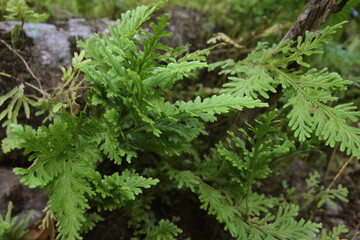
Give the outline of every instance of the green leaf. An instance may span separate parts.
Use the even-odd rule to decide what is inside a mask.
[[[29,119],[30,117],[30,110],[29,105],[26,98],[24,98],[23,101],[24,109],[26,118]]]
[[[33,214],[33,210],[31,210],[29,214],[24,218],[18,221],[18,217],[11,218],[11,216],[13,205],[11,201],[9,201],[6,215],[4,220],[1,215],[0,218],[0,235],[1,239],[20,239],[29,240],[30,237],[28,236],[27,235],[29,231],[27,228],[27,226]]]
[[[18,90],[18,87],[13,88],[10,92],[9,92],[5,95],[0,97],[0,106],[3,105],[4,102],[8,99],[16,94]]]
[[[298,137],[300,141],[304,141],[311,136],[313,123],[313,118],[310,114],[309,110],[312,106],[311,102],[307,101],[301,94],[297,94],[293,97],[292,97],[284,107],[285,108],[289,106],[292,106],[292,110],[290,112],[287,117],[290,119],[289,124],[292,130],[295,130],[295,137]]]
[[[179,228],[173,223],[168,220],[161,219],[158,224],[158,225],[151,228],[151,229],[147,231],[147,234],[145,238],[147,240],[172,240],[176,239],[175,237],[180,233],[183,231]]]
[[[126,37],[130,36],[131,38],[138,30],[138,29],[141,25],[143,23],[148,20],[153,13],[158,9],[163,2],[161,0],[160,2],[153,6],[140,6],[133,10],[125,12],[126,13],[121,14],[121,18],[117,20],[117,26],[118,27],[114,28],[110,26],[109,28],[112,35],[115,39],[116,39],[121,36],[122,37]]]
[[[200,117],[205,121],[211,121],[211,122],[216,120],[215,114],[227,113],[231,109],[241,110],[245,107],[249,108],[260,107],[264,107],[268,105],[265,103],[261,103],[260,100],[254,100],[248,97],[236,97],[231,95],[225,94],[218,95],[220,96],[215,95],[210,98],[205,98],[202,102],[199,96],[193,101],[186,102],[178,101],[174,104],[177,105],[181,111],[187,112],[194,116]]]
[[[11,129],[10,133],[7,138],[3,139],[2,142],[2,149],[4,153],[7,153],[14,149],[18,148],[22,148],[24,143],[26,142],[25,135],[26,135],[25,132],[24,128],[20,125],[11,125],[10,128]]]
[[[319,237],[319,240],[346,240],[344,239],[339,237],[340,235],[348,232],[348,230],[344,225],[341,225],[333,227],[332,231],[329,231],[325,228],[322,229],[321,234],[317,237]]]
[[[83,238],[79,235],[79,231],[82,227],[82,223],[86,221],[84,214],[86,209],[90,208],[87,200],[85,194],[91,195],[94,193],[89,184],[82,175],[84,175],[83,171],[87,169],[85,163],[72,163],[68,162],[65,166],[63,173],[59,175],[52,185],[53,192],[50,197],[48,204],[49,210],[55,213],[55,216],[59,223],[60,236],[64,239],[74,240]]]
[[[270,72],[264,67],[263,67],[236,66],[236,77],[228,77],[231,82],[224,84],[225,88],[221,90],[221,92],[235,95],[240,96],[246,96],[251,97],[255,100],[258,96],[257,93],[263,97],[267,99],[269,98],[268,91],[275,93],[276,89],[273,87],[276,86],[276,82],[270,74]]]
[[[180,189],[184,186],[190,188],[190,189],[193,193],[200,183],[200,178],[197,176],[192,172],[187,170],[188,171],[180,171],[176,172],[172,171],[172,172],[170,175],[170,180],[175,179],[178,183],[178,188]]]
[[[104,176],[104,179],[99,182],[96,191],[100,194],[102,203],[101,207],[107,210],[112,210],[119,207],[123,205],[125,200],[134,200],[136,196],[142,193],[142,188],[149,188],[154,185],[156,185],[159,181],[158,179],[146,178],[143,177],[131,170],[126,169],[119,175],[118,171],[110,176]]]
[[[191,72],[195,69],[202,68],[206,67],[208,65],[204,62],[196,61],[191,61],[187,62],[170,63],[165,67],[159,67],[154,70],[151,76],[143,80],[144,86],[146,88],[154,87],[158,86],[162,88],[171,88],[175,81],[182,79],[186,74]]]

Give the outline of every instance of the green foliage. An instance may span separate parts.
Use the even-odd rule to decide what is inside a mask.
[[[174,237],[179,236],[177,235],[183,231],[180,229],[174,224],[168,220],[161,219],[163,220],[160,220],[157,226],[155,226],[149,230],[148,231],[145,239],[150,240],[168,240],[177,239]]]
[[[102,18],[106,17],[115,18],[119,17],[121,12],[134,8],[145,3],[145,1],[141,0],[128,1],[120,0],[55,0],[28,0],[28,2],[36,6],[37,9],[42,10],[48,13],[53,17],[57,19],[65,19],[77,17],[90,18]],[[148,4],[159,1],[147,1]]]
[[[327,21],[329,25],[334,25],[346,20],[349,19],[349,15],[351,14],[351,9],[356,7],[359,6],[359,2],[356,0],[349,0],[346,4],[342,9],[341,11],[336,14],[334,14],[330,15],[329,20]],[[337,40],[340,36],[342,32],[343,31],[339,31],[336,35]]]
[[[95,166],[96,162],[102,160],[99,149],[95,148],[97,140],[101,134],[101,130],[95,122],[90,120],[83,113],[78,119],[65,113],[49,127],[42,126],[36,131],[27,125],[24,129],[21,125],[14,125],[11,132],[7,138],[3,140],[3,150],[5,153],[15,148],[25,148],[25,154],[31,153],[29,160],[34,162],[28,169],[18,168],[14,169],[15,173],[24,175],[21,180],[31,188],[38,187],[52,190],[48,204],[50,211],[54,212],[56,217],[60,224],[60,231],[63,237],[69,239],[80,239],[78,232],[81,227],[81,223],[85,221],[84,215],[85,211],[89,206],[85,195],[93,195],[94,192],[89,183],[90,179],[96,177]]]
[[[86,233],[87,233],[95,227],[97,223],[104,220],[99,214],[95,213],[89,213],[85,215],[86,222],[83,223],[81,230],[81,232]]]
[[[7,0],[0,0],[0,20],[4,19],[3,18],[4,13],[5,15],[6,4],[7,6]]]
[[[261,2],[254,0],[224,0],[220,1],[202,0],[193,1],[185,0],[181,0],[176,2],[169,2],[170,5],[179,5],[185,7],[194,9],[208,13],[210,13],[211,17],[219,23],[223,27],[232,28],[234,29],[225,29],[233,35],[241,33],[241,35],[250,35],[250,29],[253,30],[257,28],[263,28],[268,24],[267,21],[270,20],[282,23],[285,21],[294,21],[294,14],[299,13],[304,6],[304,2],[299,0],[291,1],[291,3],[285,0],[280,0],[275,2],[271,0],[265,0]]]
[[[90,60],[84,60],[85,51],[81,51],[80,54],[74,52],[74,56],[72,62],[73,67],[66,69],[63,66],[61,69],[63,73],[62,84],[58,87],[55,90],[51,95],[38,100],[37,102],[32,101],[32,105],[39,110],[34,115],[38,116],[46,113],[47,116],[44,118],[43,122],[51,121],[63,112],[67,110],[72,114],[70,115],[75,115],[79,113],[79,104],[76,102],[78,97],[78,93],[82,87],[85,78],[79,81],[81,70],[75,65],[88,62]]]
[[[140,7],[123,15],[116,28],[110,28],[111,38],[106,33],[103,39],[95,34],[96,42],[93,37],[81,44],[88,56],[95,60],[88,64],[79,66],[87,75],[88,80],[91,84],[89,101],[97,113],[100,121],[104,121],[107,128],[106,140],[101,147],[110,158],[120,163],[120,157],[126,157],[127,161],[136,156],[135,149],[144,149],[153,151],[161,155],[177,155],[188,148],[191,141],[203,131],[204,124],[198,120],[199,116],[205,121],[212,121],[216,119],[215,114],[227,112],[231,109],[241,109],[245,107],[260,107],[265,105],[256,100],[226,95],[215,96],[211,98],[202,100],[198,98],[193,102],[186,102],[178,101],[174,104],[164,101],[164,89],[171,88],[173,84],[194,69],[202,68],[208,65],[203,61],[208,51],[197,52],[177,59],[172,56],[161,55],[158,51],[169,51],[172,49],[158,42],[159,38],[170,36],[162,30],[167,26],[168,14],[158,18],[158,26],[150,24],[153,34],[140,29],[139,27],[158,6],[151,7]],[[143,51],[138,49],[143,45]],[[165,64],[159,64],[160,60]]]
[[[298,203],[302,202],[302,208],[310,207],[310,204],[316,206],[316,208],[320,208],[325,204],[323,203],[328,203],[332,208],[336,209],[336,205],[337,206],[333,200],[336,199],[346,203],[348,202],[347,195],[348,197],[348,189],[340,184],[338,184],[337,189],[330,188],[326,188],[319,182],[320,175],[316,170],[314,173],[310,173],[308,178],[305,181],[307,186],[305,192],[298,194],[293,194],[296,189],[289,189],[287,198],[292,200],[292,202]]]
[[[333,227],[332,231],[328,231],[325,229],[323,229],[320,236],[319,235],[319,240],[345,240],[345,239],[338,237],[342,234],[348,232],[348,231],[345,226],[341,225],[338,226],[334,227]]]
[[[30,118],[30,116],[29,99],[24,96],[24,84],[20,84],[5,95],[0,97],[0,106],[2,106],[7,100],[11,99],[10,103],[8,105],[5,110],[3,110],[0,114],[0,121],[6,117],[7,115],[7,120],[3,122],[2,127],[7,127],[7,131],[9,131],[10,127],[9,129],[10,124],[17,124],[17,119],[21,106],[23,105],[26,118]]]
[[[266,197],[253,191],[253,187],[257,180],[267,178],[271,172],[269,164],[290,151],[294,146],[294,142],[284,140],[275,136],[279,129],[273,126],[278,122],[275,118],[277,111],[273,111],[263,116],[263,120],[257,122],[257,126],[249,128],[253,131],[253,137],[241,130],[247,142],[231,133],[226,146],[222,143],[218,144],[211,159],[206,156],[204,160],[198,159],[195,164],[197,168],[194,172],[177,170],[169,165],[167,167],[170,178],[178,182],[178,188],[187,187],[193,192],[198,194],[202,209],[206,210],[211,215],[215,215],[218,221],[225,224],[225,228],[235,239],[311,239],[322,225],[303,220],[296,221],[295,218],[298,214],[298,206],[284,203],[279,205],[276,198]],[[277,206],[278,210],[276,214],[270,210]]]
[[[14,125],[11,132],[7,138],[3,140],[3,150],[5,153],[15,148],[25,148],[25,154],[31,153],[29,160],[34,162],[28,169],[18,168],[14,169],[15,173],[25,175],[20,180],[32,188],[36,187],[48,189],[51,192],[48,204],[49,210],[53,212],[60,225],[59,230],[63,238],[70,239],[81,239],[79,232],[83,224],[86,220],[84,216],[86,209],[90,208],[87,198],[96,194],[102,195],[102,198],[117,198],[112,200],[118,205],[124,199],[134,199],[134,196],[141,192],[140,187],[147,188],[152,185],[156,184],[157,180],[146,179],[133,172],[124,171],[120,177],[116,174],[111,177],[104,176],[103,181],[96,169],[96,163],[102,160],[100,149],[96,147],[103,133],[101,128],[96,121],[89,119],[83,114],[76,118],[65,113],[60,116],[60,119],[48,127],[42,126],[35,132],[29,125],[24,128],[19,125]],[[95,185],[98,187],[94,190],[91,184]],[[105,204],[104,208],[109,209]],[[114,192],[109,190],[114,188]]]
[[[172,35],[165,31],[170,16],[166,14],[160,17],[146,29],[141,27],[164,2],[149,6],[142,6],[122,14],[116,26],[109,27],[109,34],[94,36],[78,44],[84,51],[74,55],[72,68],[62,68],[63,74],[62,84],[51,94],[46,95],[37,102],[27,100],[22,84],[0,98],[0,104],[10,103],[0,115],[0,120],[8,116],[3,125],[8,127],[7,137],[2,140],[2,151],[7,153],[15,149],[23,149],[31,165],[27,168],[14,168],[15,173],[22,176],[21,181],[32,188],[44,189],[49,195],[47,216],[54,216],[58,223],[58,239],[79,240],[100,221],[104,220],[102,213],[106,211],[117,211],[123,214],[136,239],[176,239],[183,231],[172,222],[155,214],[151,209],[153,199],[159,196],[166,200],[175,187],[182,189],[182,197],[189,193],[198,197],[200,208],[216,218],[234,239],[311,239],[318,234],[320,239],[336,239],[347,230],[341,225],[330,232],[323,230],[319,233],[322,225],[305,219],[297,214],[314,201],[319,209],[325,202],[334,205],[336,200],[347,201],[348,190],[339,184],[337,189],[325,188],[321,185],[316,172],[306,180],[307,188],[305,192],[295,195],[291,188],[286,199],[264,194],[261,185],[271,177],[276,165],[301,152],[290,133],[288,137],[280,118],[285,113],[296,138],[303,142],[314,135],[333,147],[336,142],[340,142],[340,149],[356,156],[360,156],[359,130],[348,123],[358,121],[359,113],[353,103],[344,103],[332,106],[338,100],[334,92],[345,89],[353,82],[343,80],[338,74],[313,68],[304,58],[321,53],[319,49],[329,42],[336,29],[340,28],[341,24],[325,28],[321,34],[314,35],[308,32],[296,41],[286,41],[272,47],[267,43],[259,43],[256,49],[241,61],[227,60],[208,65],[206,60],[211,48],[189,53],[185,47],[173,49],[160,41]],[[245,108],[268,107],[263,99],[270,99],[273,94],[280,94],[279,89],[283,92],[283,109],[270,111],[264,114],[252,125],[235,133],[228,131],[226,136],[201,158],[194,146],[201,145],[203,140],[197,137],[207,134],[206,124],[216,122],[220,114],[224,117],[233,116],[230,111],[241,111]],[[207,67],[214,69],[221,66],[220,74],[230,75],[229,80],[217,94],[212,96],[190,96],[192,100],[176,99],[167,99],[176,83]],[[17,124],[17,115],[23,104],[26,116],[30,116],[29,103],[38,109],[37,115],[46,114],[44,121],[50,123],[37,129]],[[238,4],[237,13],[244,13],[245,6],[250,6],[255,19],[264,14],[265,8],[255,9],[256,1],[233,2]],[[82,84],[86,81],[88,93],[85,108],[81,109],[76,100]],[[0,229],[9,229],[9,221],[1,221]],[[290,68],[295,63],[303,67],[297,69]],[[273,1],[265,1],[264,6],[270,6]],[[83,79],[78,79],[82,72],[87,76]],[[305,199],[305,204],[296,205]]]
[[[46,14],[40,14],[36,13],[27,5],[26,0],[9,0],[6,6],[6,10],[8,14],[5,17],[6,20],[18,20],[22,22],[22,26],[25,22],[41,22],[47,19],[48,15]]]
[[[26,236],[28,232],[27,227],[29,221],[31,217],[33,212],[31,211],[28,216],[24,219],[17,221],[18,217],[11,219],[12,203],[13,202],[9,202],[8,207],[7,213],[4,220],[1,215],[0,218],[0,238],[6,240],[26,240],[30,238]]]
[[[133,171],[125,169],[120,176],[117,172],[110,176],[105,176],[103,180],[98,184],[96,190],[99,196],[95,199],[102,203],[98,208],[98,209],[102,208],[106,210],[112,210],[120,206],[127,200],[134,200],[136,196],[142,192],[142,188],[149,188],[153,185],[156,185],[159,181],[158,179],[146,178],[143,177]]]
[[[43,108],[40,113],[48,108],[49,112],[47,119],[54,122],[47,127],[42,126],[36,130],[30,127],[13,124],[7,138],[2,141],[2,149],[6,153],[16,148],[24,150],[24,154],[29,154],[29,160],[33,164],[28,168],[14,168],[15,173],[23,175],[21,181],[32,188],[36,187],[46,189],[50,196],[48,207],[59,223],[58,230],[62,239],[81,239],[81,231],[85,231],[92,226],[94,220],[86,219],[88,209],[95,207],[99,210],[114,210],[121,207],[141,193],[143,188],[149,188],[158,183],[158,179],[144,177],[129,168],[109,175],[103,175],[96,169],[98,163],[103,161],[104,154],[117,165],[121,165],[124,158],[129,163],[142,152],[149,151],[156,153],[163,157],[177,155],[189,149],[192,140],[200,134],[205,134],[203,121],[212,122],[216,120],[216,114],[226,113],[231,109],[262,107],[267,105],[251,98],[233,96],[225,94],[204,99],[196,98],[195,101],[170,103],[163,98],[164,90],[172,87],[175,82],[180,80],[193,70],[206,67],[205,56],[209,53],[209,49],[181,56],[169,47],[159,43],[159,39],[171,35],[163,30],[168,24],[169,14],[158,18],[158,24],[151,23],[152,32],[141,29],[142,23],[146,21],[160,5],[142,6],[123,14],[116,27],[110,27],[110,37],[106,33],[102,38],[97,35],[81,44],[89,60],[83,61],[84,51],[73,59],[74,69],[63,70],[63,84],[52,97],[33,105]],[[88,75],[86,80],[90,82],[88,104],[92,115],[88,118],[83,111],[76,117],[77,111],[73,110],[75,99],[73,92],[77,79],[79,68]],[[168,236],[175,236],[180,231],[168,222],[164,221],[149,234],[156,234],[161,239]],[[169,55],[160,54],[166,52],[173,52]],[[71,114],[65,112],[68,106]]]
[[[25,22],[40,22],[44,21],[48,18],[48,14],[41,14],[35,13],[33,9],[30,8],[27,4],[26,0],[9,0],[6,5],[6,13],[3,17],[7,20],[16,20],[21,21],[21,25],[17,24],[12,31],[11,35],[12,37],[12,41],[15,42],[19,39],[20,33],[21,32],[23,31],[23,27]],[[3,6],[4,8],[4,4],[0,4]],[[25,37],[23,36],[22,40]]]
[[[314,56],[312,60],[312,64],[318,67],[322,68],[326,65],[331,71],[335,71],[339,73],[343,76],[345,76],[351,80],[355,81],[358,83],[357,79],[360,73],[358,70],[360,65],[360,60],[358,57],[360,53],[360,44],[356,38],[354,38],[345,45],[343,44],[337,43],[333,41],[326,45],[320,48],[324,53],[320,55]]]
[[[346,90],[351,81],[344,80],[336,73],[329,73],[326,68],[321,70],[313,69],[306,70],[311,66],[303,60],[305,56],[322,53],[318,48],[323,45],[329,43],[332,35],[343,23],[330,27],[326,27],[320,35],[314,36],[311,32],[307,32],[303,40],[301,36],[296,41],[285,41],[274,47],[268,49],[266,43],[261,43],[246,59],[236,62],[229,60],[212,64],[210,67],[211,70],[221,65],[222,70],[219,74],[227,74],[231,75],[230,82],[225,84],[222,92],[235,95],[248,96],[256,99],[259,93],[263,98],[269,98],[268,91],[276,93],[276,87],[280,85],[287,96],[285,108],[291,107],[288,117],[291,129],[295,131],[294,134],[301,141],[305,141],[313,133],[333,148],[336,142],[341,142],[340,150],[358,157],[360,156],[360,130],[348,124],[347,121],[352,122],[357,121],[360,112],[354,110],[358,108],[351,103],[339,104],[333,107],[328,104],[330,103],[334,104],[338,98],[332,95],[338,90]],[[304,67],[304,69],[286,69],[291,63],[296,63]],[[295,43],[297,47],[292,47]]]

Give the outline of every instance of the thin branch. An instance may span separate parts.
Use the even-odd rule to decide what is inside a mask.
[[[338,5],[336,0],[311,0],[305,7],[301,13],[295,21],[292,26],[283,38],[281,42],[288,40],[296,40],[300,36],[304,36],[306,31],[316,31],[322,24],[326,22],[329,17],[332,13],[336,13],[342,10],[342,9],[346,4],[348,0],[342,0]]]
[[[332,187],[336,181],[340,176],[345,169],[347,165],[351,162],[354,157],[353,154],[344,164],[335,177],[332,181],[330,185],[326,188],[326,191],[329,191]]]
[[[9,74],[2,72],[0,72],[0,75],[3,76],[13,79],[30,87],[36,90],[42,94],[44,95],[44,92],[40,89],[32,84],[25,81],[19,78],[13,76]]]
[[[333,186],[337,180],[343,172],[348,164],[353,160],[354,156],[352,155],[343,165],[339,171],[330,184],[324,191],[326,192],[330,190]],[[315,206],[312,211],[311,215],[309,219],[311,221],[313,220],[318,209],[317,204],[315,204]]]
[[[325,181],[327,179],[331,169],[331,166],[335,160],[337,151],[340,145],[340,142],[337,142],[333,150],[329,161],[327,167],[324,177]]]
[[[37,80],[38,84],[39,84],[39,88],[36,89],[42,93],[45,99],[48,94],[43,90],[40,79],[37,77],[35,75],[32,71],[29,66],[25,60],[19,53],[3,40],[0,39],[0,42],[4,44],[7,48],[20,58],[26,67],[26,68],[32,77]],[[36,87],[34,86],[32,85],[32,87]]]

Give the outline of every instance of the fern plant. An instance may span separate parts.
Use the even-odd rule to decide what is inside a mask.
[[[165,31],[169,18],[168,13],[162,16],[146,30],[141,27],[160,6],[161,2],[151,6],[142,6],[122,14],[115,27],[109,27],[109,34],[98,35],[77,44],[84,50],[73,58],[73,68],[63,69],[63,83],[51,96],[46,95],[35,103],[27,100],[22,89],[16,88],[0,99],[0,105],[9,100],[10,104],[0,115],[0,120],[7,115],[8,137],[2,140],[2,148],[5,153],[22,148],[32,165],[27,168],[14,168],[15,173],[22,175],[21,181],[30,187],[44,189],[49,195],[47,216],[53,216],[58,222],[58,239],[79,240],[100,221],[104,220],[102,212],[123,209],[130,219],[127,225],[133,229],[134,239],[176,239],[183,231],[171,221],[163,219],[157,222],[148,215],[155,190],[165,195],[176,184],[178,188],[187,189],[198,198],[202,209],[215,217],[235,239],[310,239],[317,236],[321,239],[336,239],[347,230],[340,225],[331,231],[321,230],[322,224],[298,217],[299,209],[296,196],[291,203],[280,197],[264,195],[256,185],[271,175],[273,163],[290,156],[296,149],[295,141],[279,133],[279,112],[275,110],[261,116],[254,126],[249,126],[250,132],[239,128],[240,136],[230,132],[225,140],[218,143],[207,155],[200,157],[193,144],[198,136],[206,134],[205,123],[216,121],[218,115],[245,108],[268,107],[267,103],[260,101],[270,97],[269,92],[277,93],[280,85],[284,93],[285,107],[281,112],[288,111],[289,125],[298,139],[303,142],[314,134],[331,146],[341,141],[341,149],[359,157],[359,130],[346,121],[356,121],[359,114],[351,103],[329,106],[337,100],[333,95],[336,89],[345,89],[352,82],[344,81],[337,73],[330,73],[326,70],[308,69],[310,65],[303,59],[307,56],[320,53],[318,47],[328,43],[332,35],[342,24],[325,28],[321,34],[315,36],[308,32],[303,40],[281,42],[278,46],[268,47],[268,43],[262,43],[245,59],[237,62],[229,60],[207,65],[206,60],[210,48],[187,54],[185,48],[173,49],[159,42],[172,34]],[[219,94],[204,98],[195,95],[192,101],[177,100],[167,101],[164,91],[170,91],[176,83],[196,71],[207,67],[211,69],[222,67],[220,74],[230,74],[229,82],[224,85]],[[331,202],[334,198],[345,200],[347,190],[340,185],[337,190],[321,188],[315,174],[308,179],[309,192],[317,188],[316,194],[306,193],[297,197],[316,200],[320,208],[325,201]],[[23,105],[27,113],[29,103],[40,109],[38,114],[46,113],[44,125],[36,129],[18,124],[15,115]],[[82,110],[76,102],[77,94],[83,81],[88,83],[86,105]],[[292,63],[299,63],[303,68],[289,69]],[[79,81],[80,72],[86,73],[86,78]],[[5,223],[0,224],[1,229],[9,226]],[[142,196],[143,191],[147,191],[146,196]]]
[[[13,206],[11,200],[8,204],[8,209],[4,220],[0,214],[0,237],[1,239],[10,240],[27,240],[30,238],[27,236],[28,230],[26,229],[31,217],[33,213],[32,210],[26,218],[19,221],[18,222],[18,217],[11,218],[12,206]]]
[[[225,113],[232,109],[240,110],[244,108],[263,107],[267,105],[247,97],[239,97],[223,94],[187,102],[179,101],[171,103],[164,100],[164,91],[193,70],[206,67],[205,57],[210,50],[204,50],[178,57],[176,51],[158,42],[160,38],[170,36],[164,30],[170,15],[165,14],[158,19],[158,24],[151,23],[152,33],[141,29],[141,24],[147,21],[160,4],[152,6],[143,6],[124,13],[115,28],[110,27],[111,37],[106,34],[102,37],[97,35],[80,44],[85,51],[86,57],[92,61],[78,61],[73,64],[87,74],[86,80],[91,84],[87,101],[90,112],[88,116],[82,111],[78,116],[76,111],[65,112],[51,111],[52,123],[48,126],[42,126],[36,130],[31,127],[12,124],[8,137],[1,142],[4,153],[16,148],[24,149],[24,154],[29,154],[29,160],[33,164],[28,168],[17,168],[13,170],[18,174],[23,175],[21,181],[30,187],[45,189],[49,194],[48,211],[52,212],[59,224],[59,239],[81,239],[81,231],[86,231],[92,226],[91,221],[100,218],[97,213],[89,219],[87,209],[95,208],[99,211],[104,210],[113,210],[123,207],[128,201],[133,200],[145,189],[157,184],[159,179],[143,176],[130,167],[107,175],[101,174],[97,167],[106,157],[117,165],[122,165],[124,159],[129,163],[140,161],[138,153],[149,151],[164,157],[178,155],[188,149],[192,140],[200,134],[205,134],[204,123],[217,120],[215,114]],[[158,234],[160,239],[170,236],[175,236],[180,231],[166,222],[159,222],[159,226],[147,234]],[[70,75],[67,70],[63,72],[65,76]],[[165,51],[171,54],[160,54]]]
[[[29,100],[28,98],[24,96],[24,84],[19,84],[21,85],[17,86],[5,95],[0,97],[0,106],[2,106],[7,100],[11,99],[11,103],[7,105],[6,109],[1,112],[0,115],[0,121],[4,119],[7,115],[7,120],[3,122],[2,127],[7,127],[7,130],[11,129],[9,128],[10,124],[17,124],[17,119],[21,106],[23,105],[24,110],[26,117],[26,118],[30,118],[30,113]]]
[[[280,121],[276,119],[277,111],[272,111],[266,115],[262,115],[262,120],[257,122],[255,127],[250,127],[253,136],[240,128],[243,138],[238,137],[230,132],[226,143],[220,142],[212,151],[210,156],[199,157],[195,158],[193,171],[178,169],[176,162],[167,163],[165,167],[171,180],[175,181],[180,189],[185,188],[198,195],[202,209],[206,210],[210,215],[215,215],[217,220],[225,225],[224,230],[228,230],[234,239],[312,239],[317,235],[322,239],[337,239],[342,233],[346,233],[347,229],[343,226],[337,226],[331,233],[323,229],[320,234],[321,224],[298,218],[299,208],[297,200],[290,201],[277,197],[267,196],[258,192],[256,185],[260,179],[267,179],[272,171],[270,167],[272,162],[287,159],[295,149],[295,142],[291,140],[285,140],[279,137],[279,128],[274,126]],[[309,188],[308,192],[295,197],[314,200],[320,208],[325,201],[332,203],[332,199],[337,198],[346,202],[347,189],[339,185],[337,190],[321,188],[317,194],[311,193]],[[320,185],[313,175],[307,182],[310,188]],[[304,207],[310,203],[300,204]]]
[[[20,34],[22,34],[21,39],[24,44],[24,40],[23,27],[26,21],[27,22],[41,22],[47,19],[50,16],[47,14],[41,14],[35,13],[33,9],[30,8],[27,4],[26,0],[9,0],[6,4],[6,16],[4,13],[4,18],[7,20],[17,20],[21,22],[21,24],[16,24],[11,33],[11,35],[13,43],[17,42],[19,38]],[[2,3],[2,7],[5,6]]]
[[[153,239],[160,240],[165,240],[176,239],[175,237],[180,233],[183,231],[176,226],[176,225],[171,222],[167,220],[162,220],[164,219],[160,220],[158,225],[149,230],[148,231],[145,239],[149,239],[149,240]]]
[[[284,107],[290,109],[288,115],[289,125],[300,142],[310,138],[313,133],[320,139],[325,141],[326,145],[334,147],[336,142],[340,142],[340,150],[360,158],[360,130],[347,123],[357,121],[360,113],[352,102],[330,106],[329,102],[333,104],[339,99],[333,94],[338,90],[345,90],[352,82],[341,78],[339,74],[328,72],[326,68],[319,70],[313,68],[309,70],[310,64],[305,61],[304,57],[322,53],[318,48],[329,42],[336,30],[340,28],[344,23],[340,23],[332,27],[326,27],[321,34],[314,37],[313,33],[307,32],[304,39],[300,37],[296,41],[283,41],[279,45],[269,48],[267,43],[260,43],[254,51],[245,59],[237,62],[230,60],[215,63],[210,66],[210,70],[220,66],[222,70],[219,74],[230,74],[229,82],[225,84],[222,93],[251,97],[256,99],[259,95],[266,99],[270,98],[268,92],[276,93],[276,86],[281,85],[287,101]],[[287,69],[294,62],[304,67],[300,69]]]
[[[348,189],[340,184],[338,184],[337,189],[325,188],[321,185],[319,179],[320,175],[316,170],[314,173],[310,173],[308,178],[305,180],[306,184],[306,190],[304,193],[293,195],[295,189],[289,189],[287,198],[290,198],[294,202],[300,202],[300,197],[304,201],[302,205],[302,209],[308,207],[310,203],[315,203],[315,209],[320,208],[326,203],[330,204],[334,208],[336,208],[336,203],[335,205],[334,199],[340,200],[344,202],[348,202],[347,195],[348,197]]]
[[[169,164],[167,168],[170,178],[175,180],[180,188],[186,187],[198,195],[201,203],[201,208],[216,216],[218,221],[225,224],[225,228],[236,239],[309,239],[318,232],[321,225],[302,219],[298,221],[294,219],[298,214],[298,206],[281,202],[277,198],[265,196],[254,191],[254,185],[258,179],[266,179],[271,172],[269,164],[273,161],[283,156],[295,147],[294,142],[276,137],[279,128],[274,127],[276,111],[273,111],[263,117],[263,120],[258,122],[256,127],[251,127],[254,136],[252,138],[242,129],[246,142],[231,133],[225,144],[221,142],[212,151],[212,157],[197,158],[195,162],[196,170],[192,172],[179,170]],[[275,206],[279,206],[277,212],[271,211]]]

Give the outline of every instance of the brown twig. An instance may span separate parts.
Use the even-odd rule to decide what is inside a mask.
[[[19,78],[13,76],[9,74],[2,72],[0,72],[0,75],[3,76],[13,79],[30,87],[38,91],[43,94],[43,91],[37,87],[32,84],[25,81]]]
[[[324,190],[326,192],[330,190],[341,175],[349,163],[353,160],[354,156],[352,155],[343,165],[328,187]],[[311,221],[313,220],[316,214],[318,209],[317,204],[319,202],[317,202],[311,213],[311,215],[309,219]]]
[[[332,187],[336,181],[340,176],[345,169],[347,165],[351,162],[354,157],[355,156],[351,156],[343,165],[342,167],[334,178],[330,184],[326,189],[326,191],[329,191]]]
[[[39,84],[39,88],[38,88],[33,85],[28,85],[30,86],[42,93],[44,98],[48,95],[43,89],[41,83],[40,79],[33,73],[26,61],[19,53],[3,40],[1,39],[0,38],[0,42],[4,44],[7,48],[20,58],[24,64],[26,68],[30,74],[38,83]],[[25,81],[24,83],[26,83]]]
[[[340,145],[340,144],[341,143],[337,142],[333,150],[329,161],[327,167],[324,177],[324,179],[325,181],[328,177],[329,173],[331,169],[331,166],[335,160],[336,154],[338,149]]]

